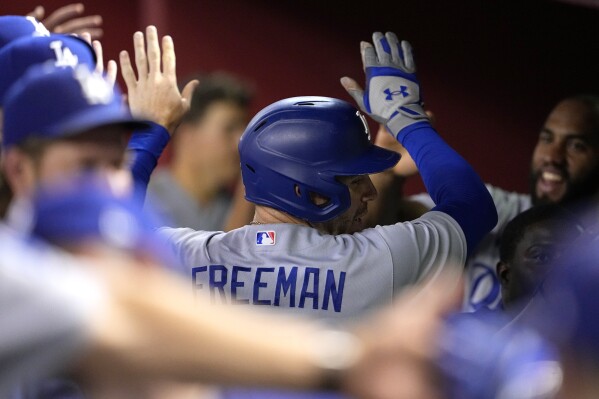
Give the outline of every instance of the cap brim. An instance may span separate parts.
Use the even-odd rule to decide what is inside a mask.
[[[93,107],[85,111],[78,113],[76,116],[63,120],[47,129],[46,132],[50,137],[56,137],[73,136],[97,128],[111,126],[120,126],[130,130],[140,130],[149,129],[151,126],[149,122],[139,119],[133,117],[127,113],[113,108]]]
[[[352,158],[350,162],[340,164],[330,171],[336,175],[345,176],[357,175],[374,174],[379,173],[391,168],[397,164],[401,157],[398,153],[372,144],[364,153],[357,157]]]

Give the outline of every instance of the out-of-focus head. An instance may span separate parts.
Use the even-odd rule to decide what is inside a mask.
[[[0,50],[0,69],[2,73],[0,77],[0,107],[3,103],[4,97],[9,88],[33,66],[39,64],[48,63],[56,67],[74,67],[81,64],[87,65],[91,69],[95,69],[96,56],[92,47],[83,40],[71,35],[52,34],[44,37],[21,37],[9,43]]]
[[[5,95],[9,88],[23,76],[30,67],[40,64],[48,63],[58,67],[74,67],[80,64],[86,65],[93,69],[96,63],[96,56],[94,50],[87,42],[74,36],[57,34],[39,35],[28,35],[18,37],[0,48],[0,83],[0,126],[2,122],[2,109]],[[32,27],[32,23],[27,20],[26,25]],[[2,128],[0,127],[0,141],[2,138]]]
[[[111,173],[123,171],[126,142],[131,129],[148,127],[147,125],[133,118],[123,103],[118,89],[84,65],[74,68],[58,68],[47,64],[31,68],[25,76],[12,86],[6,95],[4,105],[3,165],[6,178],[16,196],[30,196],[38,185],[88,172]]]
[[[535,206],[515,217],[506,227],[501,237],[500,260],[497,266],[497,271],[502,287],[502,299],[504,306],[508,307],[517,302],[522,303],[533,295],[538,285],[544,278],[549,270],[559,259],[564,252],[581,234],[582,230],[575,216],[570,212],[553,204]]]
[[[112,181],[93,175],[89,175],[42,186],[34,194],[32,204],[33,222],[29,229],[33,236],[73,253],[83,255],[93,255],[94,251],[107,249],[120,251],[127,255],[174,268],[174,260],[168,246],[157,235],[154,230],[160,223],[149,210],[142,212],[141,205],[134,197],[118,193]]]
[[[338,234],[355,232],[363,228],[362,220],[367,211],[367,203],[376,197],[376,192],[368,175],[393,167],[399,160],[399,154],[371,144],[367,122],[356,108],[345,101],[326,97],[294,97],[275,102],[258,113],[249,124],[240,140],[239,149],[243,182],[245,187],[247,200],[258,205],[268,206],[308,222],[323,232]]]
[[[596,194],[599,189],[599,96],[575,96],[559,102],[549,115],[540,132],[538,142],[533,153],[530,179],[533,204],[550,203],[564,203],[586,199],[590,196]]]
[[[582,396],[563,396],[567,397],[596,397],[599,392],[598,376],[599,372],[599,306],[599,242],[595,240],[573,248],[565,254],[557,265],[553,268],[543,284],[543,288],[535,298],[523,316],[523,320],[531,324],[557,345],[561,349],[566,371],[567,385],[572,389],[572,385],[581,384],[583,389],[595,389],[594,395]],[[587,383],[593,380],[593,384]]]
[[[12,41],[21,37],[34,36],[48,36],[51,34],[42,23],[38,21],[33,17],[29,17],[17,15],[4,15],[0,17],[0,49]]]
[[[173,148],[173,156],[179,161],[184,162],[196,170],[209,170],[212,178],[223,186],[229,185],[239,177],[239,158],[237,148],[240,137],[249,119],[249,107],[252,99],[253,93],[249,85],[232,75],[222,72],[218,72],[198,77],[200,83],[194,90],[189,110],[185,116],[174,137]]]

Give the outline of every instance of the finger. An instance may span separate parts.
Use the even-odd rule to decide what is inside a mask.
[[[103,73],[104,69],[103,55],[103,51],[102,46],[100,42],[96,40],[92,41],[92,46],[96,55],[96,72],[101,73]]]
[[[434,126],[435,122],[436,122],[436,118],[435,114],[431,111],[429,110],[425,110],[425,112],[429,119],[431,125]]]
[[[129,55],[127,51],[120,51],[119,58],[121,70],[121,74],[126,85],[128,90],[129,91],[133,90],[136,86],[136,79],[135,74],[132,67]]]
[[[364,104],[363,95],[364,93],[362,89],[356,81],[348,77],[344,77],[340,79],[341,84],[358,105],[361,110],[364,110]]]
[[[412,48],[409,42],[405,41],[401,41],[401,45],[404,57],[404,63],[406,67],[406,69],[410,72],[416,72],[416,67],[413,56]]]
[[[384,64],[389,64],[391,60],[391,51],[388,43],[386,39],[381,32],[375,32],[372,37],[374,46],[379,63]]]
[[[90,32],[86,31],[78,35],[78,36],[89,44],[92,45],[92,41]]]
[[[97,40],[101,38],[102,38],[104,30],[100,28],[85,28],[87,29],[76,30],[72,32],[68,32],[77,35],[81,35],[84,33],[88,33],[90,36],[91,40]]]
[[[86,30],[97,28],[101,26],[103,21],[101,15],[95,15],[72,19],[56,26],[53,30],[57,33],[73,33],[81,31]]]
[[[174,49],[174,45],[173,41],[171,37],[167,35],[163,37],[162,42],[162,50],[163,52],[162,57],[163,73],[168,77],[172,77],[176,82],[176,58]]]
[[[72,18],[76,17],[80,15],[84,12],[84,5],[80,3],[74,3],[61,7],[56,10],[45,19],[42,23],[50,30],[54,30],[55,27],[68,20]]]
[[[403,66],[404,64],[403,53],[398,39],[396,35],[392,32],[387,32],[385,36],[387,42],[390,50],[393,63],[398,64]]]
[[[379,65],[378,59],[375,50],[371,44],[367,42],[361,42],[361,53],[364,71],[367,67]]]
[[[161,60],[159,43],[157,30],[155,26],[148,26],[146,29],[147,53],[149,69],[149,74],[155,74],[160,73],[160,66]]]
[[[148,67],[145,49],[144,37],[143,33],[138,31],[133,36],[134,41],[135,61],[138,74],[138,80],[141,81],[146,79],[148,74]],[[122,62],[120,67],[123,68]]]
[[[194,91],[199,84],[199,80],[193,80],[184,86],[182,93],[182,98],[183,100],[186,104],[186,108],[188,108],[191,103],[192,96]]]
[[[115,83],[118,71],[118,67],[116,61],[112,60],[109,60],[107,64],[106,73],[106,78],[113,87]]]
[[[44,7],[39,5],[35,7],[35,9],[31,12],[26,15],[32,17],[39,21],[44,18],[45,12]]]

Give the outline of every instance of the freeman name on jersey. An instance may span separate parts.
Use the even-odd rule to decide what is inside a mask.
[[[259,267],[211,265],[192,268],[192,275],[193,285],[196,290],[204,290],[208,288],[213,299],[218,296],[224,303],[278,306],[331,310],[341,313],[346,272],[314,267],[281,266],[277,267]]]

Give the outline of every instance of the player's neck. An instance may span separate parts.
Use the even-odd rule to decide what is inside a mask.
[[[255,213],[253,219],[252,224],[276,224],[281,223],[296,224],[308,226],[310,225],[307,222],[284,212],[266,206],[256,205]]]

